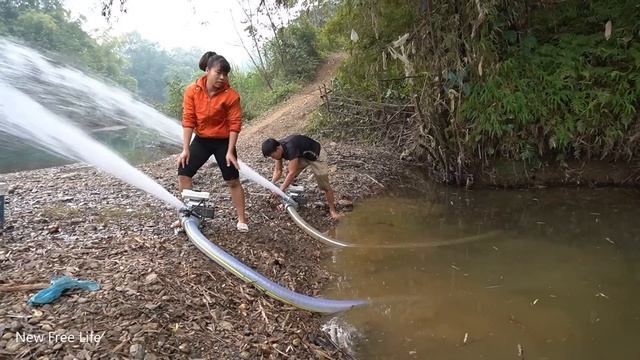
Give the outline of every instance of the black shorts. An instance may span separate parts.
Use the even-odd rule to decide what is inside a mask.
[[[184,167],[178,164],[178,175],[184,176],[193,177],[196,173],[213,154],[221,171],[222,176],[225,181],[235,180],[239,178],[239,172],[231,163],[229,167],[226,164],[226,155],[229,143],[229,139],[220,139],[202,138],[195,136],[190,145],[190,156],[188,164]],[[236,149],[234,147],[234,155],[237,157]]]

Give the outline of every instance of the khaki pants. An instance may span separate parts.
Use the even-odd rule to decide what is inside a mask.
[[[309,167],[314,175],[314,177],[317,183],[319,188],[323,190],[330,190],[329,179],[329,169],[327,161],[327,156],[325,151],[321,150],[317,160],[315,161],[310,161],[304,158],[300,158],[300,163],[303,169]]]

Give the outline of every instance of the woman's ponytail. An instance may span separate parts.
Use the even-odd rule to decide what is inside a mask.
[[[211,51],[206,51],[202,56],[199,62],[199,67],[202,71],[206,71],[209,61],[210,58],[217,55],[215,52]]]

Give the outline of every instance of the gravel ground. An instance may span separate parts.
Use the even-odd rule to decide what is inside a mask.
[[[344,359],[349,357],[334,346],[319,326],[330,318],[290,307],[268,297],[224,270],[198,251],[183,234],[175,235],[169,227],[176,217],[175,211],[157,199],[108,175],[81,164],[1,175],[0,182],[11,184],[7,201],[7,221],[0,240],[0,358],[82,359],[125,358],[141,359],[178,358],[234,359],[273,358],[307,359],[316,358]],[[203,232],[209,239],[251,267],[284,286],[307,295],[319,295],[335,276],[320,266],[330,252],[327,247],[305,235],[269,199],[268,191],[252,183],[245,183],[250,233],[242,234],[235,230],[235,216],[226,187],[216,166],[208,164],[194,177],[194,187],[212,194],[216,217],[206,222]],[[332,184],[336,192],[339,210],[348,212],[355,201],[378,193],[398,179],[398,157],[382,149],[367,148],[320,139],[329,156]],[[267,177],[271,175],[273,162],[262,157],[259,148],[263,138],[303,132],[306,117],[321,103],[315,88],[330,79],[339,61],[332,57],[320,71],[318,78],[300,93],[249,126],[240,135],[239,156],[255,170]],[[53,276],[66,275],[99,282],[101,289],[95,292],[70,291],[53,304],[33,308],[25,304],[29,297],[47,284]],[[335,225],[329,218],[323,195],[317,188],[309,173],[304,172],[297,183],[304,186],[310,203],[299,213],[322,232]],[[137,167],[173,194],[177,193],[174,156]],[[44,341],[21,341],[20,335],[44,335]]]

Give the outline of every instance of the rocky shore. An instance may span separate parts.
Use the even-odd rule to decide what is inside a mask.
[[[10,185],[5,228],[0,239],[0,358],[77,359],[194,359],[313,358],[342,359],[350,356],[339,351],[319,327],[331,318],[290,307],[268,297],[224,270],[201,253],[183,234],[175,235],[169,226],[176,218],[176,211],[150,195],[86,165],[74,165],[1,175],[0,180]],[[331,249],[307,236],[270,200],[268,191],[252,182],[244,183],[250,232],[245,234],[235,231],[235,216],[226,186],[216,165],[206,164],[194,179],[194,188],[211,192],[215,209],[215,218],[206,222],[203,232],[209,239],[246,264],[280,284],[298,292],[314,296],[322,295],[323,288],[335,280],[323,264]],[[355,201],[378,193],[399,179],[400,162],[385,149],[361,147],[320,139],[329,157],[331,176],[340,211],[348,212]],[[263,176],[270,177],[273,162],[262,157],[259,146],[262,139],[304,131],[304,118],[319,105],[316,82],[240,134],[239,157]],[[62,275],[99,282],[101,289],[95,292],[74,290],[65,294],[53,304],[32,308],[26,301],[53,278]],[[323,196],[309,173],[305,172],[298,178],[305,189],[310,203],[299,212],[311,224],[323,232],[336,224],[329,219]],[[137,167],[170,192],[177,195],[175,162],[173,156]]]

